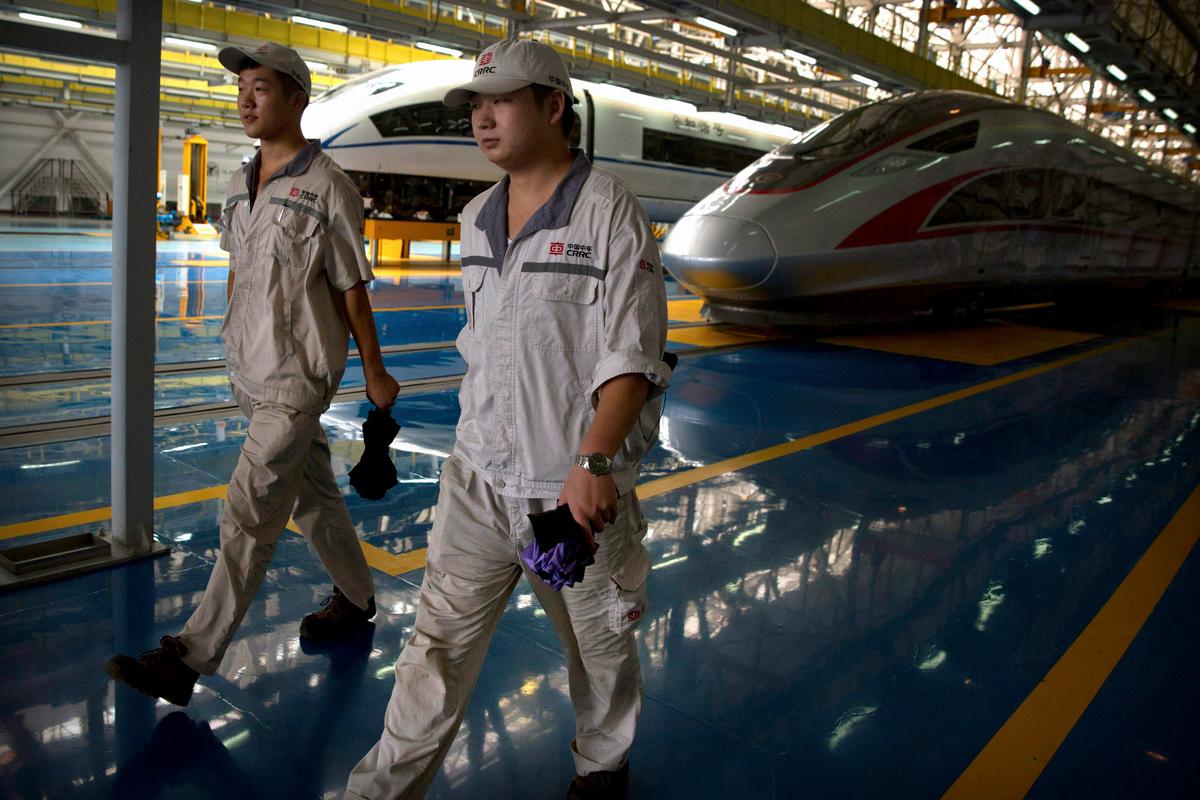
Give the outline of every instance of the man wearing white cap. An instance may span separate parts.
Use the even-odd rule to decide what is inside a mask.
[[[335,583],[332,597],[300,623],[301,637],[324,641],[365,627],[375,612],[373,581],[332,470],[329,445],[319,421],[337,391],[347,359],[349,333],[353,334],[362,361],[368,398],[380,409],[392,406],[399,388],[383,366],[365,282],[374,279],[361,244],[362,201],[354,185],[315,142],[305,141],[299,124],[312,87],[309,69],[294,49],[270,43],[253,48],[227,47],[218,54],[222,64],[238,75],[238,109],[246,134],[262,143],[253,160],[232,177],[221,222],[221,247],[229,252],[228,305],[222,329],[232,393],[250,422],[228,490],[220,528],[221,549],[202,600],[178,636],[163,636],[159,647],[137,659],[116,655],[105,667],[110,675],[136,689],[178,705],[187,705],[199,674],[213,675],[262,581],[287,521],[292,518]]]
[[[487,158],[507,173],[504,179],[468,204],[462,216],[462,264],[467,323],[456,343],[468,366],[460,393],[461,412],[454,451],[445,462],[414,629],[395,666],[396,680],[380,739],[349,776],[346,798],[418,798],[425,793],[455,737],[493,632],[521,575],[525,575],[563,642],[577,729],[571,747],[576,774],[568,789],[568,799],[625,797],[629,754],[641,707],[642,683],[633,631],[645,611],[649,558],[641,542],[647,529],[634,490],[640,460],[651,445],[671,371],[662,358],[666,328],[665,286],[649,221],[631,192],[568,145],[575,98],[563,59],[547,44],[513,39],[489,46],[476,61],[473,80],[445,95],[446,105],[471,104],[474,137]],[[519,554],[533,540],[529,515],[565,505],[596,553],[582,580],[555,591],[525,564]],[[495,787],[493,796],[521,796],[520,787]]]

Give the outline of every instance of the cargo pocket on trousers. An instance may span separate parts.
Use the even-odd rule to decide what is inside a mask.
[[[609,614],[609,625],[611,630],[619,635],[630,631],[637,626],[648,609],[647,586],[651,567],[648,553],[639,541],[634,544],[630,552],[621,566],[611,574],[613,598]]]

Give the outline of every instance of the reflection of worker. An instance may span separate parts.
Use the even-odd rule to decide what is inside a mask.
[[[457,341],[468,368],[460,394],[461,413],[454,452],[444,463],[415,628],[396,664],[396,680],[380,740],[349,775],[347,798],[415,798],[427,790],[459,727],[494,629],[523,571],[563,641],[577,726],[572,746],[576,772],[569,798],[624,797],[631,746],[641,706],[641,678],[633,632],[645,609],[649,558],[641,542],[647,528],[634,491],[638,463],[648,448],[671,370],[661,359],[665,340],[665,289],[656,247],[647,218],[632,193],[567,145],[573,113],[569,78],[561,58],[551,47],[531,41],[506,40],[484,50],[477,64],[476,79],[446,95],[448,106],[471,102],[474,136],[488,159],[508,173],[503,180],[467,205],[462,222],[462,268],[468,320]],[[522,565],[517,553],[533,539],[527,515],[564,504],[598,549],[584,579],[558,593]]]
[[[332,471],[329,446],[319,420],[340,384],[347,357],[348,335],[352,331],[361,356],[370,400],[382,409],[392,406],[399,387],[383,367],[365,281],[373,279],[361,245],[362,203],[354,185],[319,147],[303,138],[299,122],[311,88],[309,69],[294,49],[266,43],[252,50],[229,46],[219,53],[220,62],[238,75],[238,106],[246,134],[262,141],[257,155],[230,183],[220,245],[230,253],[228,307],[222,331],[233,394],[251,422],[229,486],[221,526],[221,552],[199,605],[178,636],[163,636],[160,647],[136,659],[116,655],[106,666],[110,675],[135,688],[178,705],[187,705],[198,673],[214,674],[269,566],[278,537],[291,516],[336,584],[323,609],[303,618],[300,636],[326,640],[363,627],[375,613],[373,582]]]

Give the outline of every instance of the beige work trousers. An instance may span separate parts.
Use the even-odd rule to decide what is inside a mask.
[[[641,542],[647,528],[633,492],[622,498],[618,518],[597,536],[596,564],[587,567],[584,580],[557,593],[521,564],[518,551],[533,539],[527,513],[553,509],[555,501],[499,496],[461,457],[452,456],[445,462],[413,634],[395,663],[395,685],[385,715],[381,739],[350,773],[345,797],[357,800],[391,800],[423,797],[455,737],[482,666],[489,642],[515,586],[524,573],[564,644],[571,699],[576,717],[576,734],[571,747],[578,774],[619,769],[627,761],[642,703],[642,682],[633,630],[645,611],[649,558]]]
[[[263,579],[290,516],[336,585],[355,605],[365,609],[374,593],[373,580],[333,472],[329,445],[318,416],[278,404],[253,400],[234,387],[234,396],[251,423],[228,488],[220,529],[220,552],[203,597],[178,637],[188,649],[183,661],[201,674],[214,674]]]

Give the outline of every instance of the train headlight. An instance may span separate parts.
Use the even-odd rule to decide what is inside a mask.
[[[898,153],[891,153],[876,159],[851,173],[852,176],[861,177],[870,177],[884,175],[919,166],[928,163],[938,156],[934,154]]]

